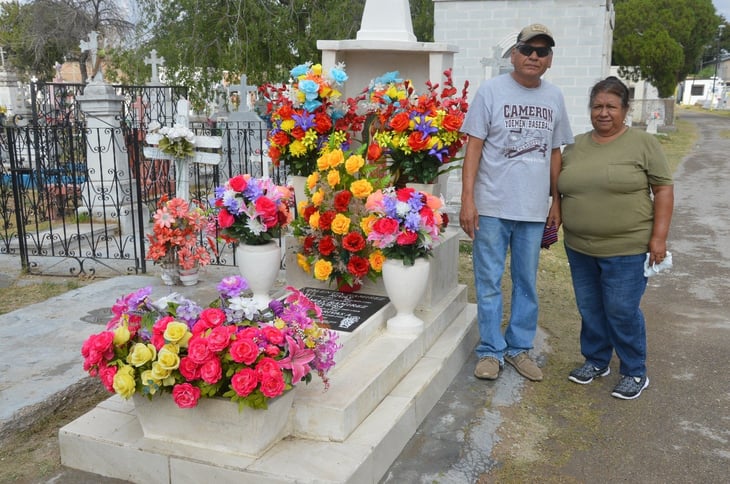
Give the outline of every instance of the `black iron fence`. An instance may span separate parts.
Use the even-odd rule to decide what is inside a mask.
[[[144,155],[144,127],[153,119],[162,123],[174,117],[174,110],[137,109],[140,89],[131,86],[127,93],[118,127],[87,129],[83,121],[83,114],[71,99],[83,91],[71,89],[64,91],[46,85],[34,112],[32,123],[6,123],[0,133],[0,218],[0,254],[17,255],[22,266],[30,272],[60,274],[93,274],[104,268],[120,274],[144,273],[147,269],[145,254],[146,234],[151,232],[151,216],[163,196],[175,197],[175,165],[167,160],[148,159]],[[201,135],[221,136],[223,140],[222,159],[219,165],[189,164],[190,198],[199,200],[207,206],[215,188],[236,174],[269,175],[278,183],[284,183],[284,173],[266,164],[265,151],[266,125],[262,122],[194,123],[192,127]],[[219,243],[212,251],[213,264],[234,265],[233,248]],[[160,99],[158,95],[142,94],[141,100]],[[165,109],[174,109],[175,102],[164,102]]]

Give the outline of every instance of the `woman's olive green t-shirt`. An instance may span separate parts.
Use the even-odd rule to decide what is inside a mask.
[[[649,185],[672,185],[673,181],[668,163],[659,143],[654,137],[641,130],[630,128],[614,140],[605,144],[598,144],[592,138],[590,132],[575,136],[575,143],[565,148],[558,186],[562,199],[561,209],[565,243],[570,249],[595,257],[605,257],[640,254],[647,251],[653,224],[653,199]]]

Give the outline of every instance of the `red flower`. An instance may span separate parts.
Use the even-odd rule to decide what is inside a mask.
[[[342,243],[344,248],[349,251],[353,253],[359,252],[365,248],[366,242],[363,236],[358,232],[349,232],[343,239]]]
[[[299,140],[303,139],[306,133],[305,132],[301,127],[297,127],[292,130],[291,134],[294,138]]]
[[[362,278],[366,276],[370,269],[369,263],[367,259],[362,257],[356,256],[352,256],[349,261],[347,267],[348,271],[354,276],[358,278]]]
[[[232,226],[235,221],[235,217],[225,208],[221,208],[218,214],[218,223],[221,228],[226,228]]]
[[[278,209],[276,203],[267,197],[262,196],[255,200],[255,205],[256,211],[259,213],[261,220],[268,229],[274,227],[279,221],[277,213]]]
[[[314,125],[315,131],[320,134],[325,134],[332,130],[332,121],[329,115],[325,113],[319,112],[315,116]]]
[[[238,192],[242,192],[246,189],[247,185],[246,179],[241,175],[233,177],[229,180],[230,187],[234,190]]]
[[[425,149],[428,145],[429,140],[430,136],[424,136],[422,132],[418,131],[414,131],[408,138],[408,144],[410,148],[414,151],[421,151]]]
[[[336,248],[334,240],[331,236],[324,236],[320,241],[318,248],[319,252],[324,256],[328,256],[332,254]]]
[[[239,337],[231,344],[230,351],[231,357],[235,362],[242,363],[249,365],[253,363],[259,356],[259,349],[256,343],[250,338],[241,337],[239,333]]]
[[[352,198],[352,193],[348,190],[342,190],[335,195],[334,202],[334,207],[337,212],[345,212],[348,210],[350,201]]]
[[[402,132],[409,128],[410,123],[410,119],[408,113],[404,112],[401,112],[397,114],[390,120],[389,125],[393,130],[397,132]]]
[[[399,229],[399,223],[397,220],[390,218],[381,218],[376,220],[373,226],[373,230],[377,233],[388,235],[397,233]]]
[[[377,143],[372,143],[368,146],[367,155],[367,159],[371,161],[377,160],[382,156],[383,150]]]
[[[414,231],[406,230],[397,235],[396,244],[403,246],[407,245],[411,245],[417,242],[418,238],[418,234]]]
[[[249,395],[256,387],[259,381],[258,376],[255,370],[248,368],[243,368],[233,375],[231,379],[231,386],[236,393],[237,394],[242,397]]]
[[[405,187],[398,190],[397,189],[396,196],[398,201],[405,202],[409,201],[415,191],[413,188],[407,187]]]
[[[337,214],[335,211],[329,211],[325,212],[320,215],[319,226],[321,230],[330,230],[332,222]]]
[[[313,247],[315,242],[315,238],[313,235],[309,235],[305,237],[303,244],[303,249],[305,253],[311,253]]]
[[[284,132],[282,131],[277,131],[273,136],[271,141],[274,144],[281,147],[286,146],[289,144],[290,140],[289,136]]]

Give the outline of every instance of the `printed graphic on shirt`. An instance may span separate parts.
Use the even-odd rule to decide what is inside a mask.
[[[553,110],[542,106],[511,104],[505,104],[503,110],[505,125],[509,132],[507,143],[502,152],[506,158],[515,158],[531,152],[539,152],[544,159],[548,149],[548,136],[552,136],[553,124]]]

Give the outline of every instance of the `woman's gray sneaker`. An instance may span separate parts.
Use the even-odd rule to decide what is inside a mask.
[[[571,371],[568,378],[569,380],[579,384],[588,384],[592,382],[594,378],[606,376],[610,374],[610,367],[598,368],[586,361],[582,366]]]

